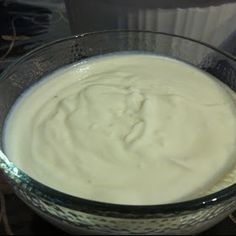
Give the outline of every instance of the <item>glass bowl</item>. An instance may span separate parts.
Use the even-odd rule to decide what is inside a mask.
[[[79,233],[83,232],[101,234],[196,234],[209,228],[223,219],[236,209],[236,185],[234,184],[216,193],[200,198],[189,201],[173,204],[141,206],[133,206],[103,203],[74,197],[50,188],[32,179],[11,162],[4,153],[2,136],[5,118],[16,99],[30,86],[47,74],[66,65],[94,56],[119,51],[139,51],[150,52],[179,59],[193,65],[211,74],[236,91],[236,59],[229,55],[203,43],[187,38],[169,34],[145,31],[105,31],[79,35],[55,41],[30,52],[13,64],[1,74],[0,85],[0,135],[1,139],[0,168],[17,195],[36,212],[55,225],[71,233]]]

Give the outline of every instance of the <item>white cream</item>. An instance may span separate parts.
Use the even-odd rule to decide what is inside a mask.
[[[205,192],[221,180],[230,170],[235,163],[236,127],[236,113],[231,91],[213,78],[189,65],[176,60],[148,54],[117,54],[86,61],[60,70],[50,75],[23,95],[14,108],[9,116],[5,131],[6,154],[16,165],[37,180],[48,186],[75,196],[100,201],[114,203],[146,205],[176,202],[197,197],[200,193]]]

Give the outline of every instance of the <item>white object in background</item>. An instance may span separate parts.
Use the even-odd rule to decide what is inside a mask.
[[[114,0],[102,0],[98,1],[94,0],[85,1],[79,0],[75,1],[71,0],[65,0],[66,5],[71,26],[73,33],[79,33],[91,31],[95,31],[109,29],[132,29],[158,31],[176,34],[200,40],[218,47],[236,28],[235,24],[236,20],[236,1],[228,0],[208,0],[204,1],[198,0],[191,0],[187,1],[183,0],[178,0],[174,1],[170,0],[125,0],[118,1]]]

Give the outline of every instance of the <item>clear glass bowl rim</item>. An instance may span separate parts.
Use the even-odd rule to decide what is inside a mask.
[[[16,185],[18,189],[23,188],[27,191],[27,184],[30,184],[30,189],[28,189],[29,193],[33,191],[39,196],[43,197],[43,198],[54,202],[64,207],[67,207],[75,210],[79,206],[83,206],[87,209],[102,211],[117,212],[127,214],[152,214],[159,213],[163,214],[178,213],[185,211],[191,211],[207,207],[208,206],[218,204],[236,196],[236,183],[214,193],[195,199],[176,203],[153,205],[133,205],[117,204],[95,201],[73,196],[70,195],[51,188],[33,179],[24,172],[15,166],[14,163],[10,162],[4,153],[0,150],[0,164],[4,163],[6,167],[1,167],[5,176],[7,181],[11,184]],[[5,79],[14,67],[22,63],[30,57],[43,49],[64,41],[72,40],[93,35],[122,33],[147,34],[151,34],[177,38],[192,42],[206,47],[226,57],[230,60],[236,63],[236,57],[204,42],[178,35],[162,32],[135,30],[106,30],[100,31],[79,34],[59,39],[45,44],[27,53],[18,59],[5,69],[0,75],[0,80]],[[14,178],[18,178],[20,176],[21,180],[16,183],[10,176],[14,176]]]

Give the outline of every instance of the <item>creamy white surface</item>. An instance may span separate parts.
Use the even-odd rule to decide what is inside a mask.
[[[212,187],[223,178],[235,162],[236,127],[235,106],[230,90],[207,75],[188,65],[175,60],[152,55],[138,54],[106,56],[84,62],[64,69],[50,75],[43,81],[23,95],[10,114],[5,131],[6,151],[8,157],[20,168],[37,180],[49,186],[72,195],[99,201],[128,204],[159,204],[180,201],[193,198]]]

